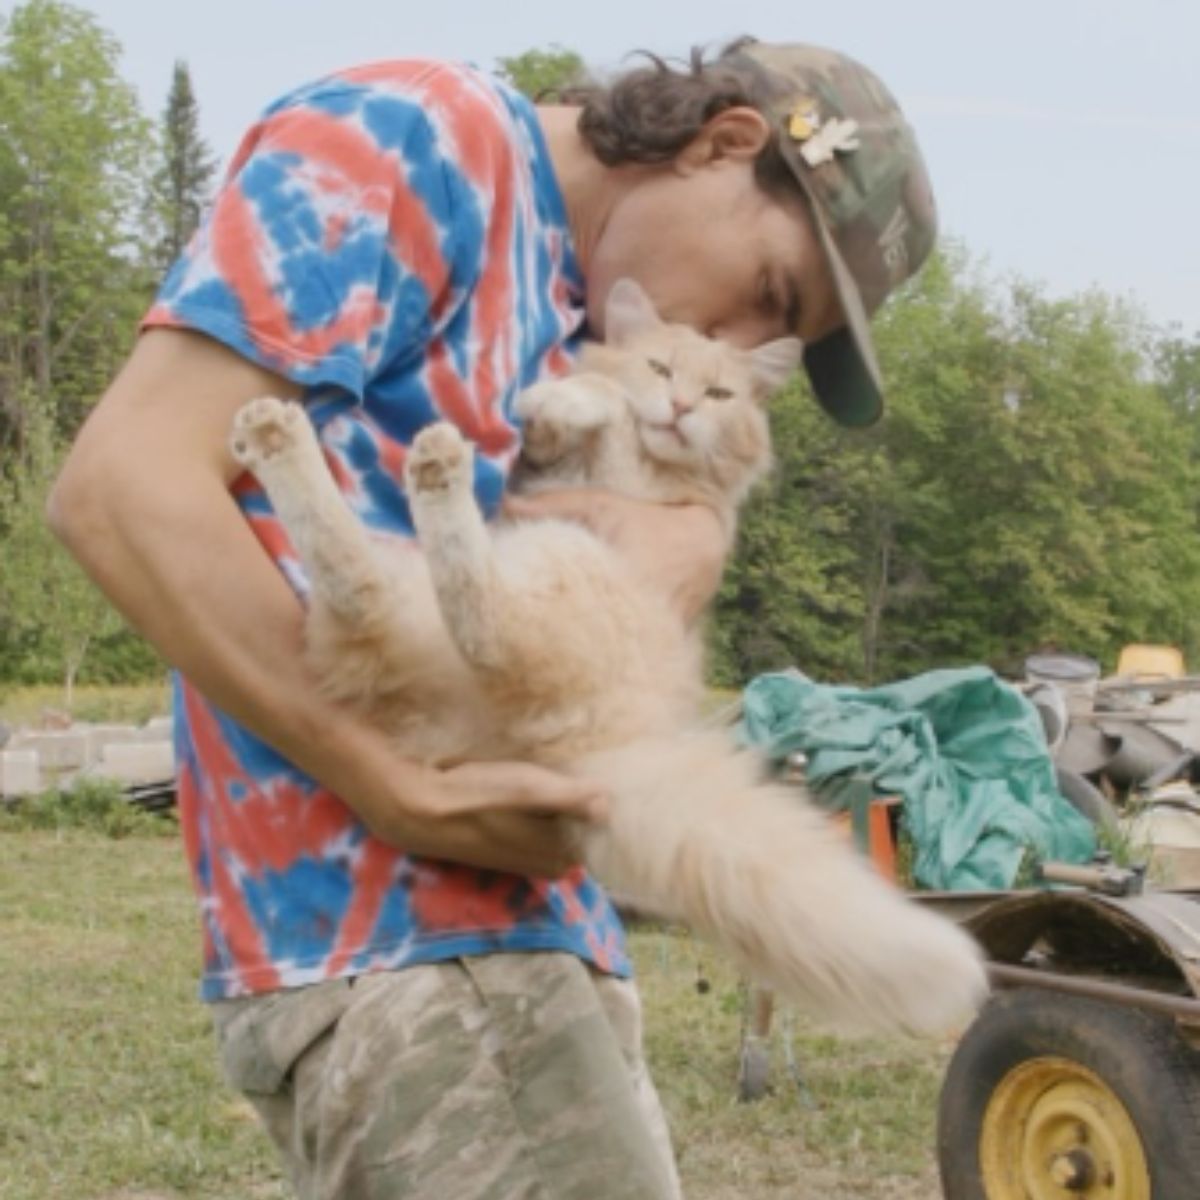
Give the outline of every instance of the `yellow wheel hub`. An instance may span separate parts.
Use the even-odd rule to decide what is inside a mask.
[[[1009,1072],[994,1090],[983,1117],[979,1157],[987,1200],[1066,1200],[1075,1195],[1100,1200],[1151,1200],[1150,1178],[1141,1139],[1124,1105],[1099,1076],[1076,1062],[1053,1056],[1026,1061]]]

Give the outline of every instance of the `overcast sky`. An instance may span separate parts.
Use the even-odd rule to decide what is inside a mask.
[[[200,101],[203,133],[218,156],[226,157],[259,109],[281,92],[332,69],[377,59],[416,56],[453,57],[491,67],[497,57],[558,43],[604,69],[616,67],[627,52],[641,47],[668,55],[749,32],[765,40],[814,42],[839,48],[866,62],[889,84],[915,125],[929,163],[945,230],[959,237],[997,276],[1012,272],[1045,282],[1056,295],[1095,286],[1137,299],[1155,321],[1200,329],[1200,0],[837,0],[791,5],[777,0],[559,0],[211,0],[183,5],[166,0],[80,0],[124,47],[123,69],[152,115],[161,113],[174,58],[187,60]]]

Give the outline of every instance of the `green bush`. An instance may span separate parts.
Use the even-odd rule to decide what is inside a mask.
[[[119,784],[109,780],[83,779],[71,786],[8,802],[8,807],[0,805],[0,831],[78,829],[97,833],[116,839],[132,836],[171,836],[178,830],[174,818],[145,812],[132,804]]]
[[[167,667],[148,642],[126,627],[93,639],[83,660],[76,682],[80,685],[136,684],[159,679],[166,673]],[[17,629],[0,621],[0,684],[23,686],[62,684],[64,679],[64,663],[50,639],[31,629]]]
[[[167,672],[166,665],[150,644],[127,627],[93,641],[81,669],[79,683],[94,685],[131,684],[156,681]]]

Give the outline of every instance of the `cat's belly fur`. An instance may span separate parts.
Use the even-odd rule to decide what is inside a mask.
[[[490,616],[500,628],[504,653],[499,663],[471,666],[447,630],[423,556],[380,544],[397,587],[386,608],[364,611],[350,625],[315,602],[308,620],[308,655],[325,691],[388,732],[404,755],[425,760],[520,758],[559,765],[588,752],[683,727],[694,712],[702,688],[698,638],[687,632],[664,599],[637,580],[613,550],[578,525],[555,520],[496,527],[491,531],[497,587]]]

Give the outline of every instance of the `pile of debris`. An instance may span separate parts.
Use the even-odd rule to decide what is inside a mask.
[[[155,717],[141,725],[75,722],[49,711],[35,724],[25,728],[0,727],[0,802],[11,802],[55,788],[68,788],[81,779],[109,780],[121,784],[131,802],[145,809],[160,810],[174,804],[174,760],[171,717]]]
[[[1062,794],[1133,855],[1148,858],[1153,876],[1167,886],[1200,887],[1200,676],[1186,674],[1182,657],[1175,647],[1134,644],[1124,648],[1114,675],[1102,678],[1097,662],[1085,656],[1063,653],[1033,655],[1026,662],[1025,692],[1040,713]]]

